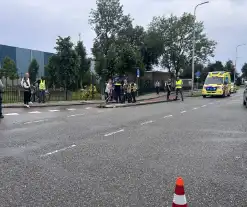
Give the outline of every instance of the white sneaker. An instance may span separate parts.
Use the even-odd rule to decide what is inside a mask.
[[[34,102],[30,102],[28,103],[32,105],[33,103]]]
[[[28,108],[30,108],[30,106],[28,105],[25,106]]]

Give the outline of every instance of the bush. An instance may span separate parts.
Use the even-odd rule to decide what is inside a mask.
[[[75,100],[88,100],[97,99],[95,100],[101,99],[101,95],[97,90],[95,86],[94,87],[93,94],[92,91],[92,85],[89,86],[85,89],[79,90],[81,91],[73,92],[72,95],[72,99]]]

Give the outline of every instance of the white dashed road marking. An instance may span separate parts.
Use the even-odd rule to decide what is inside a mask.
[[[17,113],[6,113],[8,114],[3,114],[7,116],[11,116],[20,115]]]
[[[116,134],[124,131],[124,129],[122,129],[120,130],[103,135],[106,136],[104,137],[110,136],[114,134]]]
[[[172,115],[168,115],[166,116],[162,117],[164,118],[168,118],[174,116]]]
[[[199,108],[196,107],[194,108],[193,109],[193,110],[197,110]]]
[[[68,149],[72,149],[70,148],[76,147],[76,145],[71,145],[71,146],[60,149],[47,153],[43,155],[40,156],[43,157],[54,154],[58,152],[64,151]]]
[[[34,114],[40,114],[42,112],[36,111],[31,111],[33,112],[29,112],[27,113]]]
[[[209,103],[210,105],[214,103],[212,102]]]
[[[206,107],[208,105],[203,105],[200,107]]]
[[[75,114],[67,116],[67,117],[71,117],[82,116],[86,114]]]
[[[71,111],[75,111],[77,109],[73,108],[68,108],[67,110]]]
[[[39,120],[27,122],[23,123],[23,124],[27,124],[38,123],[43,122],[48,120],[46,119],[41,119],[43,120]]]
[[[150,124],[148,123],[153,123],[155,121],[151,120],[149,121],[148,121],[141,123],[141,125]]]
[[[182,111],[180,112],[181,114],[186,113],[186,111]]]
[[[61,110],[48,110],[51,112],[59,112]]]
[[[87,110],[93,108],[91,107],[86,107],[85,109]]]

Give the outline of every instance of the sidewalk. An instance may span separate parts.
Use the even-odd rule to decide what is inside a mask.
[[[104,104],[105,102],[105,100],[89,100],[87,101],[59,101],[49,102],[42,104],[36,103],[30,104],[30,107],[48,107],[61,106],[65,106],[82,105],[99,104]],[[137,101],[150,100],[155,99],[160,97],[164,97],[165,95],[166,94],[162,93],[159,95],[158,95],[155,93],[150,93],[152,94],[148,94],[140,96],[136,98]],[[22,103],[11,103],[7,104],[3,104],[3,108],[24,108],[24,104]]]

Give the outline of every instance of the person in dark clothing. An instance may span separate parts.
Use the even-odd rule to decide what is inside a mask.
[[[2,96],[4,88],[4,86],[0,78],[0,119],[3,119],[4,117],[2,111]]]
[[[117,80],[114,86],[115,98],[117,103],[121,102],[121,83],[118,81]]]
[[[172,88],[171,83],[171,79],[168,79],[167,83],[166,84],[167,95],[167,99],[168,101],[171,93],[171,86]]]

